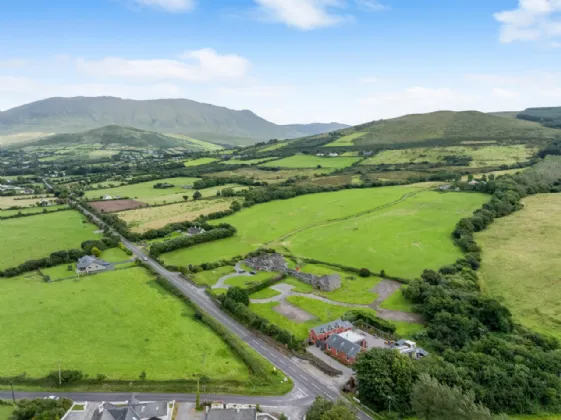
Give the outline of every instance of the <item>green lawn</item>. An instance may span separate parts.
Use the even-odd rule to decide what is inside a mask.
[[[239,230],[235,236],[222,240],[207,243],[161,255],[161,257],[167,264],[176,265],[198,264],[230,258],[237,255],[243,255],[265,244],[279,239],[283,236],[303,228],[335,218],[346,217],[378,207],[398,200],[407,193],[418,192],[418,188],[397,186],[372,189],[362,189],[346,190],[330,193],[325,193],[306,195],[287,200],[281,200],[257,205],[220,220],[221,222],[230,223]]]
[[[103,251],[101,257],[101,259],[105,260],[105,261],[113,263],[118,262],[122,262],[128,260],[129,260],[134,257],[129,255],[118,247],[115,248],[111,248]]]
[[[250,296],[251,299],[264,299],[274,297],[280,295],[280,292],[277,291],[270,288],[267,288],[252,294]]]
[[[7,217],[12,216],[19,213],[26,214],[36,214],[41,213],[45,210],[49,212],[55,211],[64,208],[69,208],[65,205],[53,205],[55,206],[43,207],[29,207],[21,209],[15,210],[0,210],[0,217]]]
[[[354,140],[363,136],[367,133],[364,132],[356,132],[339,138],[335,141],[326,145],[327,146],[354,146]]]
[[[225,275],[230,274],[234,272],[234,267],[230,266],[225,266],[210,270],[204,271],[194,274],[190,274],[189,277],[199,285],[213,286],[218,280],[220,278]]]
[[[189,167],[198,166],[218,161],[220,159],[215,158],[205,157],[204,158],[200,158],[192,160],[189,160],[183,163],[187,167]]]
[[[12,406],[0,405],[0,420],[8,420],[14,410],[14,407]]]
[[[203,373],[210,378],[244,380],[248,378],[248,369],[212,330],[194,319],[194,311],[158,285],[148,271],[139,267],[121,271],[104,273],[80,279],[46,284],[36,275],[26,275],[14,278],[7,278],[0,282],[0,318],[4,321],[0,336],[0,376],[11,376],[27,372],[28,377],[41,377],[57,369],[60,360],[62,369],[78,369],[89,375],[104,374],[111,379],[138,379],[140,372],[145,371],[148,379],[158,380],[188,378]],[[203,370],[203,354],[207,355]]]
[[[444,194],[433,191],[424,191],[392,206],[354,218],[308,228],[284,239],[281,244],[296,255],[356,267],[366,267],[377,273],[384,269],[389,275],[411,279],[416,277],[426,268],[437,269],[444,265],[452,263],[463,254],[453,243],[451,233],[459,219],[472,215],[473,211],[489,200],[489,196],[481,194],[459,193]]]
[[[396,334],[404,338],[411,338],[415,334],[424,330],[425,327],[421,324],[414,323],[410,323],[403,321],[390,321],[397,327]]]
[[[479,275],[483,290],[490,295],[501,298],[512,313],[515,320],[527,327],[538,332],[551,335],[561,339],[561,289],[558,285],[561,268],[561,251],[559,244],[561,237],[561,194],[541,194],[523,198],[524,208],[506,217],[498,219],[483,232],[477,233],[475,239],[482,248],[482,263]]]
[[[395,310],[407,312],[414,312],[412,303],[404,298],[401,288],[396,291],[393,294],[383,301],[380,307],[384,309]]]
[[[268,280],[278,275],[278,273],[264,272],[259,272],[254,275],[250,276],[239,276],[228,279],[225,283],[232,286],[236,286],[244,288],[250,285],[262,282],[263,281]]]
[[[107,188],[99,190],[87,191],[85,195],[86,199],[98,199],[106,195],[113,197],[126,197],[144,202],[150,204],[160,204],[164,202],[174,202],[183,200],[182,195],[192,196],[194,190],[181,188],[184,186],[192,186],[194,182],[198,180],[198,178],[179,177],[177,178],[160,179],[152,181],[134,184],[111,188]],[[152,187],[158,183],[168,183],[175,186],[171,188],[159,189]]]
[[[80,244],[85,240],[98,238],[100,234],[95,234],[97,227],[89,223],[84,223],[85,219],[78,211],[67,211],[29,217],[10,219],[0,221],[0,269],[16,266],[28,260],[43,258],[55,251],[80,248]]]
[[[360,160],[359,158],[345,157],[321,157],[310,155],[303,155],[299,154],[290,157],[265,163],[259,166],[265,167],[294,168],[315,168],[319,166],[322,168],[334,168],[339,169],[347,167]]]
[[[41,269],[41,271],[45,276],[49,276],[52,281],[70,277],[75,277],[79,275],[76,272],[76,263],[72,264],[64,264],[47,268]],[[71,270],[68,270],[69,265],[71,268]]]

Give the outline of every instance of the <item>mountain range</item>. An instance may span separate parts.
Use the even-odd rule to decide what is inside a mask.
[[[44,134],[81,132],[110,125],[117,125],[166,134],[181,134],[197,139],[224,145],[248,145],[274,138],[279,139],[287,139],[308,136],[348,127],[340,123],[278,125],[268,121],[247,110],[238,111],[185,99],[134,100],[111,97],[73,97],[71,98],[50,98],[38,101],[0,112],[0,135],[9,135],[16,140]],[[27,137],[21,133],[38,133]]]

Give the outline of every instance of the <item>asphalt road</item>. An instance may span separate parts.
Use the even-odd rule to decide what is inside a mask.
[[[174,273],[167,270],[145,254],[134,244],[121,236],[122,243],[136,256],[150,266],[157,273],[166,279],[175,286],[196,305],[218,321],[293,380],[295,386],[291,394],[279,397],[246,397],[242,396],[208,395],[208,399],[236,402],[242,403],[246,402],[259,403],[265,405],[285,405],[289,403],[295,405],[309,405],[317,395],[335,401],[341,397],[339,390],[322,383],[320,379],[303,370],[297,363],[274,348],[223,312],[208,295],[206,295],[204,290],[196,287],[183,279],[180,273]],[[131,394],[113,393],[61,393],[56,395],[68,395],[71,399],[81,400],[111,400],[128,399]],[[185,401],[191,401],[194,397],[188,394],[138,394],[137,398],[156,399],[175,399]],[[91,216],[100,227],[106,226],[104,222],[78,204],[78,209]],[[358,411],[357,417],[364,420],[372,418],[363,411]],[[36,396],[41,393],[31,393],[27,396]],[[24,393],[18,393],[18,398],[23,398]],[[0,391],[0,396],[6,394]],[[43,392],[42,396],[50,394]]]

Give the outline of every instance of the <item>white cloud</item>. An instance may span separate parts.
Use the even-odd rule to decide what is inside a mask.
[[[493,88],[492,91],[492,95],[497,97],[499,98],[510,99],[519,97],[519,93],[511,90],[509,90],[502,88]]]
[[[516,41],[528,41],[549,40],[553,38],[561,36],[561,22],[559,13],[561,12],[561,0],[519,0],[518,9],[503,11],[494,14],[494,18],[501,23],[499,40],[503,43],[510,43]]]
[[[131,60],[115,57],[108,57],[98,60],[79,59],[76,61],[79,71],[92,76],[107,78],[115,77],[130,80],[147,80],[151,81],[168,80],[180,80],[192,82],[205,82],[219,80],[231,80],[243,78],[248,72],[250,65],[249,60],[234,54],[221,55],[212,49],[206,48],[201,50],[187,51],[181,54],[179,60],[165,59]]]
[[[331,26],[339,23],[347,19],[343,16],[332,12],[332,8],[339,8],[345,5],[339,0],[255,0],[263,17],[270,20],[284,23],[289,26],[304,30],[309,30],[321,27]]]
[[[195,0],[134,0],[136,4],[144,5],[157,8],[162,9],[169,12],[175,13],[191,11],[195,6]]]
[[[390,6],[383,4],[376,0],[356,0],[356,3],[359,8],[363,10],[370,11],[381,11],[390,9]]]

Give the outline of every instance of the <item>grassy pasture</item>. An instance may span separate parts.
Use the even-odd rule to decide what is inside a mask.
[[[225,275],[230,274],[234,272],[234,267],[230,266],[224,266],[211,270],[203,271],[199,273],[194,274],[190,274],[189,277],[199,285],[202,286],[213,286],[218,280],[220,278]]]
[[[4,210],[0,209],[0,217],[5,217],[12,216],[21,212],[23,214],[35,214],[42,213],[45,209],[49,212],[55,211],[64,208],[69,207],[65,205],[53,205],[55,206],[43,207],[30,207],[24,208],[17,210]]]
[[[0,420],[9,420],[13,411],[15,407],[10,405],[0,405]]]
[[[466,217],[488,200],[488,196],[481,194],[457,193],[444,194],[433,191],[425,191],[389,207],[354,218],[308,228],[280,241],[283,246],[299,256],[334,262],[355,267],[366,267],[376,272],[384,270],[391,275],[407,278],[415,278],[425,268],[436,269],[444,265],[452,263],[462,255],[460,250],[454,246],[450,235],[459,219]]]
[[[65,211],[29,217],[9,219],[0,221],[0,256],[0,270],[21,264],[27,260],[36,259],[48,256],[51,252],[80,247],[81,242],[100,236],[94,233],[98,229],[94,225],[85,222],[85,218],[77,211]]]
[[[211,378],[242,380],[248,379],[248,368],[235,356],[227,345],[207,327],[194,319],[194,311],[158,285],[149,272],[140,267],[99,274],[91,277],[45,284],[37,275],[28,275],[3,280],[0,284],[0,316],[5,323],[0,333],[0,359],[6,362],[0,365],[0,376],[12,376],[25,372],[31,377],[43,376],[57,369],[60,360],[63,369],[79,369],[91,376],[101,373],[112,379],[138,379],[140,372],[145,371],[149,380],[191,378],[202,373]],[[207,353],[206,364],[203,372],[202,359],[203,353]]]
[[[180,178],[174,178],[162,179],[146,182],[92,191],[87,191],[85,195],[86,199],[98,199],[106,195],[113,197],[117,196],[132,198],[150,204],[178,201],[182,201],[182,195],[192,195],[193,190],[181,188],[184,186],[192,186],[194,182],[199,178],[178,177]],[[152,188],[155,183],[169,183],[175,186],[171,188],[161,189]]]
[[[234,198],[216,198],[218,199],[191,201],[155,207],[148,207],[124,211],[118,213],[120,219],[126,222],[133,232],[144,232],[148,230],[161,228],[170,223],[174,223],[193,220],[199,216],[229,209],[230,205]]]
[[[285,235],[307,227],[311,225],[335,218],[346,217],[398,200],[407,193],[417,192],[417,188],[397,186],[372,189],[364,189],[346,190],[330,193],[325,193],[306,195],[287,200],[275,201],[251,207],[221,220],[236,227],[238,231],[235,236],[222,240],[207,243],[161,255],[161,257],[166,263],[175,265],[198,264],[205,262],[209,262],[244,254],[265,244],[280,239]]]
[[[271,184],[274,183],[282,182],[292,177],[299,176],[305,176],[311,178],[317,175],[323,175],[332,172],[333,169],[291,169],[272,171],[261,170],[252,166],[252,168],[244,167],[230,171],[226,171],[209,174],[209,177],[217,177],[215,178],[238,176],[242,176],[260,181],[266,182]]]
[[[259,166],[268,167],[290,168],[294,169],[299,168],[317,168],[318,164],[322,168],[326,168],[341,169],[350,166],[361,159],[357,158],[347,157],[322,157],[298,154],[293,156],[265,163]]]
[[[216,158],[205,157],[192,160],[188,160],[183,163],[187,167],[199,166],[202,165],[215,162],[220,160]]]
[[[484,291],[493,296],[502,297],[518,322],[541,333],[552,335],[561,339],[561,287],[559,287],[559,273],[561,269],[561,251],[558,245],[561,238],[561,194],[540,194],[523,199],[524,208],[506,217],[496,220],[490,227],[476,235],[476,240],[483,249],[483,258],[479,277]]]
[[[393,150],[385,150],[361,162],[362,165],[397,164],[430,162],[431,163],[440,163],[444,162],[444,156],[470,156],[474,159],[470,162],[470,167],[476,168],[480,167],[497,166],[505,164],[508,165],[528,160],[538,149],[521,145],[511,145],[509,146],[490,146],[476,147],[460,146],[421,148]]]
[[[29,199],[19,197],[7,196],[5,197],[0,197],[0,209],[7,209],[16,206],[21,207],[25,207],[36,206],[41,199],[39,198],[27,198]],[[55,198],[53,197],[47,197],[48,200]],[[45,197],[42,194],[41,197]],[[16,198],[22,198],[20,199],[14,199]]]
[[[339,138],[335,141],[328,144],[325,146],[354,146],[354,140],[363,136],[367,133],[365,132],[355,132]]]
[[[235,159],[225,160],[221,162],[222,164],[229,165],[255,165],[269,161],[273,159],[277,159],[274,157],[269,157],[267,158],[262,158],[245,160]]]
[[[280,149],[288,145],[290,143],[288,142],[281,142],[274,144],[258,150],[258,153],[267,152],[269,152]]]

